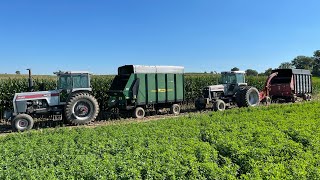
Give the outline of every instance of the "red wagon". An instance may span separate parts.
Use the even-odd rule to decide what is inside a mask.
[[[286,102],[295,102],[297,99],[297,97],[301,97],[305,100],[311,100],[312,86],[312,76],[309,70],[299,69],[277,69],[272,71],[271,75],[267,79],[264,90],[260,94],[260,101],[270,103],[271,101],[275,101],[282,100]]]

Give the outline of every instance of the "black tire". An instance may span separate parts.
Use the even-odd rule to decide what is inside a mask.
[[[291,100],[292,103],[295,103],[297,100],[297,96],[295,95],[293,95],[290,100]]]
[[[138,107],[134,110],[133,115],[133,117],[139,119],[141,119],[145,117],[145,111],[142,107]]]
[[[176,104],[173,104],[170,108],[170,114],[172,114],[176,115],[180,114],[180,109],[181,111],[180,105]]]
[[[238,107],[250,107],[259,105],[260,102],[259,97],[259,91],[255,88],[250,86],[246,86],[246,87],[240,89],[236,94],[236,102]]]
[[[302,100],[308,101],[308,96],[309,98],[308,94],[303,94],[302,98],[304,99]]]
[[[272,103],[272,99],[268,96],[265,97],[265,102],[267,106],[271,104]]]
[[[205,104],[199,99],[198,98],[195,102],[195,106],[198,111],[204,110],[206,108],[206,104]]]
[[[74,95],[67,101],[67,102],[65,110],[65,114],[66,120],[70,123],[74,125],[80,125],[87,124],[90,122],[95,120],[98,115],[99,111],[99,106],[97,101],[91,94],[87,93],[78,93]]]
[[[222,100],[218,100],[214,102],[213,105],[213,110],[216,111],[224,111],[226,109],[226,105],[224,101]]]
[[[32,117],[30,115],[26,114],[19,114],[12,120],[11,124],[14,131],[19,131],[21,132],[26,131],[32,129],[33,125],[34,125],[34,121]]]

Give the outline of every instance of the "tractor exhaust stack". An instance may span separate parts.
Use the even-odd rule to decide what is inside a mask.
[[[27,69],[28,71],[28,76],[29,74],[28,81],[28,90],[31,92],[35,90],[32,88],[34,88],[33,84],[32,75],[31,69]]]

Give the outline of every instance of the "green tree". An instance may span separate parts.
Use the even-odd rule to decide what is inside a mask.
[[[238,71],[241,70],[237,67],[234,67],[230,70],[233,71]]]
[[[265,70],[264,75],[269,76],[271,74],[272,70],[272,68],[267,68],[269,69]]]
[[[246,75],[251,76],[257,76],[258,74],[259,73],[255,70],[251,69],[248,69],[244,72],[246,72]]]
[[[312,73],[317,76],[320,76],[320,50],[316,50],[314,53],[313,57],[314,59],[314,64],[313,68]]]
[[[15,73],[15,74],[20,75],[21,73],[18,69]]]
[[[300,69],[305,69],[312,70],[313,68],[314,63],[314,59],[312,57],[304,56],[298,56],[292,60],[292,64],[295,68]]]
[[[281,69],[291,69],[292,67],[292,63],[288,62],[283,62],[283,64],[282,62],[278,68]]]
[[[320,57],[320,50],[316,50],[314,53],[314,57]]]

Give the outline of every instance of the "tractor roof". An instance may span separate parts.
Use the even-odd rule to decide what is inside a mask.
[[[54,74],[58,75],[73,74],[90,74],[90,72],[88,71],[57,71],[59,72],[54,72]]]

